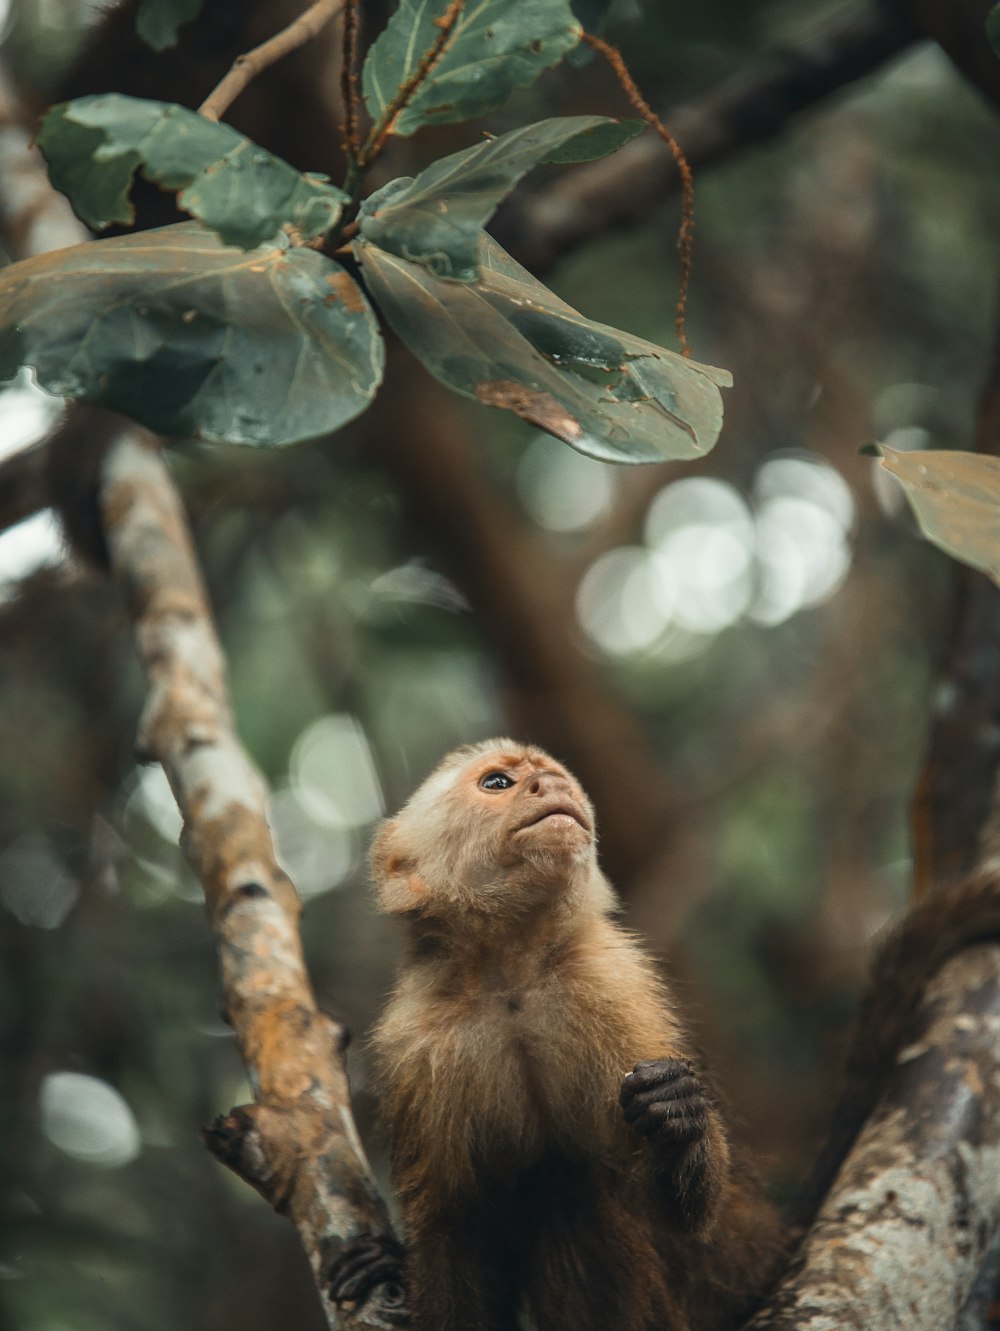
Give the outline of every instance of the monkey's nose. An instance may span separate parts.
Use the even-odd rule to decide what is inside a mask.
[[[528,788],[531,794],[542,795],[547,795],[555,793],[565,793],[572,794],[572,787],[568,779],[563,775],[559,773],[544,771],[535,774],[531,780]]]

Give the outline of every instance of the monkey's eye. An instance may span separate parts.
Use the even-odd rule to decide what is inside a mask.
[[[491,771],[479,779],[479,787],[488,791],[499,791],[512,787],[516,782],[506,773],[502,771]]]

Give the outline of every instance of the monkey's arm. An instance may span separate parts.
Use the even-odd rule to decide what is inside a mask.
[[[692,1232],[707,1229],[714,1219],[730,1168],[730,1154],[723,1125],[691,1061],[683,1057],[640,1062],[623,1080],[620,1098],[627,1124],[646,1139],[671,1220],[678,1228]]]

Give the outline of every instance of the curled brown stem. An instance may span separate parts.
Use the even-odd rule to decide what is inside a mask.
[[[675,161],[681,181],[682,199],[682,215],[677,241],[680,263],[680,272],[676,310],[676,329],[683,357],[690,357],[691,353],[686,336],[686,309],[692,262],[694,223],[693,174],[681,147],[643,97],[627,68],[620,52],[605,40],[584,31],[581,39],[608,61],[631,105],[665,142]]]

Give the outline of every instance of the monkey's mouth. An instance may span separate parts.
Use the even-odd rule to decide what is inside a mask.
[[[590,824],[579,808],[568,802],[562,802],[557,804],[550,805],[542,809],[528,821],[521,825],[517,830],[522,830],[539,825],[551,818],[570,819],[586,831],[590,832]]]

